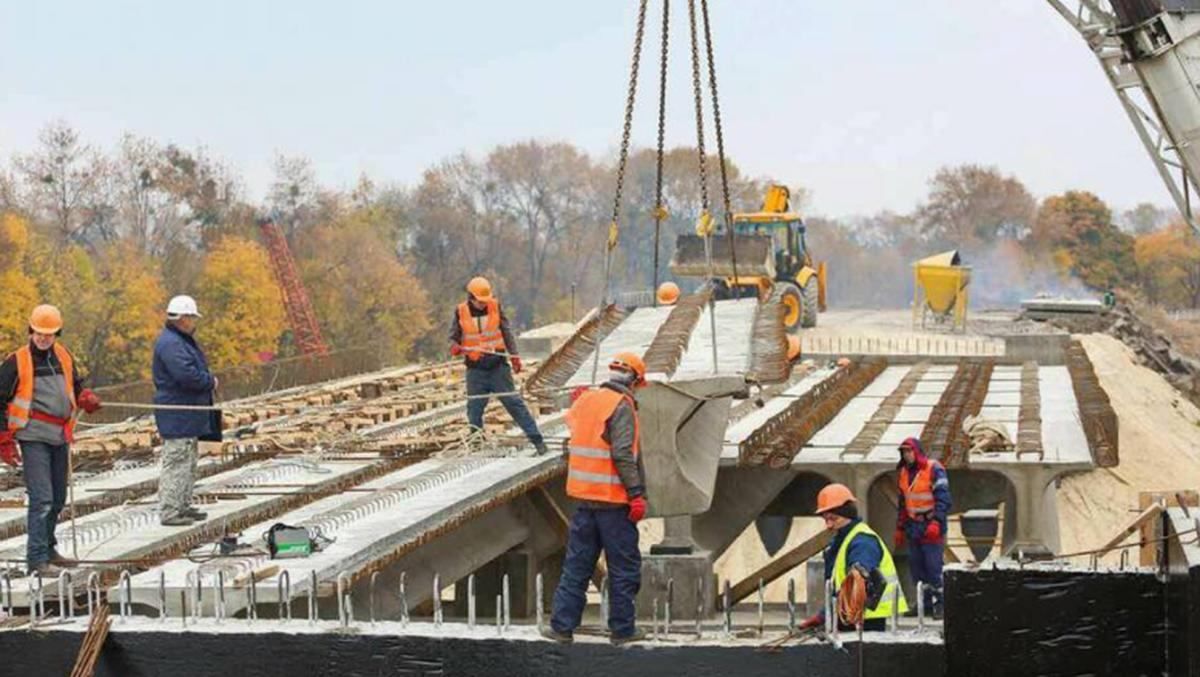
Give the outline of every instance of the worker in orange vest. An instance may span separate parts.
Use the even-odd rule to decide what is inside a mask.
[[[472,429],[479,431],[483,429],[484,412],[491,395],[495,394],[518,426],[520,427],[540,455],[547,452],[543,437],[532,414],[514,385],[513,374],[519,374],[524,369],[517,346],[499,302],[493,295],[490,282],[484,277],[474,277],[467,285],[468,298],[456,307],[450,333],[450,355],[463,357],[466,365],[467,407],[468,422]]]
[[[601,386],[580,394],[565,417],[570,430],[566,493],[581,502],[571,521],[562,574],[554,596],[551,624],[542,635],[564,644],[573,641],[573,632],[580,624],[586,601],[586,590],[602,550],[608,564],[610,641],[618,646],[644,638],[644,632],[636,629],[634,601],[640,587],[641,562],[637,523],[645,517],[647,506],[644,469],[640,455],[639,421],[632,391],[645,383],[645,363],[634,353],[619,353],[610,364],[608,380]]]
[[[936,619],[942,616],[942,577],[947,517],[952,502],[947,472],[941,463],[926,456],[918,438],[907,438],[899,446],[901,458],[897,466],[899,495],[897,525],[894,537],[896,550],[908,543],[910,573],[915,583],[924,583],[924,605]]]
[[[69,457],[77,409],[92,413],[101,407],[100,399],[84,383],[72,354],[57,340],[63,328],[62,314],[55,306],[41,304],[32,311],[29,323],[29,342],[10,355],[0,366],[0,403],[7,411],[7,429],[0,432],[0,460],[11,466],[24,465],[24,476],[28,495],[26,559],[29,572],[39,572],[43,577],[57,576],[63,567],[75,564],[56,550],[55,527],[67,497]]]

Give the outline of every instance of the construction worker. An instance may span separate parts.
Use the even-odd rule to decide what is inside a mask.
[[[641,562],[637,523],[644,518],[647,508],[644,473],[639,450],[639,427],[637,410],[632,391],[644,384],[645,364],[636,354],[620,353],[611,361],[607,383],[581,394],[565,415],[570,431],[566,494],[581,502],[571,519],[563,571],[554,596],[550,627],[542,631],[545,637],[564,643],[573,642],[573,632],[580,624],[586,601],[586,590],[602,550],[608,565],[610,641],[617,646],[642,639],[645,633],[636,629],[634,600],[640,587]]]
[[[208,515],[192,506],[199,441],[221,441],[221,412],[211,409],[219,380],[209,370],[206,357],[194,337],[198,320],[201,316],[194,298],[180,295],[170,299],[167,308],[167,321],[154,346],[152,373],[155,389],[155,404],[193,406],[197,410],[155,409],[155,419],[159,434],[163,440],[162,455],[162,470],[159,483],[160,523],[166,526],[186,526],[205,519]]]
[[[463,357],[466,365],[467,405],[468,422],[473,430],[482,431],[484,414],[490,396],[495,393],[514,421],[522,430],[540,455],[547,452],[543,437],[534,418],[514,385],[513,374],[519,374],[523,367],[517,346],[499,302],[493,295],[490,282],[484,277],[474,277],[467,286],[468,299],[456,307],[450,330],[450,354]]]
[[[947,517],[951,504],[951,498],[947,472],[939,462],[928,458],[923,450],[919,438],[907,438],[899,446],[901,458],[897,465],[899,495],[897,525],[894,537],[895,548],[900,549],[907,541],[909,556],[909,566],[914,583],[923,583],[925,608],[930,610],[935,618],[942,618],[942,577]]]
[[[897,591],[899,583],[893,559],[881,538],[860,518],[856,499],[849,488],[842,484],[834,483],[826,486],[818,493],[816,513],[824,519],[826,529],[833,532],[833,538],[824,551],[825,580],[832,580],[835,598],[833,608],[837,609],[837,597],[849,577],[860,576],[866,583],[866,600],[863,616],[863,629],[872,631],[886,629],[886,619],[892,614],[893,598]],[[801,629],[819,628],[826,622],[824,610],[801,622]],[[904,613],[908,608],[901,593],[898,613]],[[854,629],[838,619],[839,630],[848,631]]]
[[[30,573],[38,572],[44,577],[58,575],[63,567],[75,564],[58,552],[55,528],[67,497],[70,444],[78,411],[95,412],[102,406],[95,393],[84,387],[84,380],[72,355],[58,340],[63,327],[62,315],[55,306],[40,305],[33,310],[29,322],[29,342],[9,356],[0,366],[0,405],[7,410],[7,429],[0,433],[0,460],[13,467],[23,462],[26,488],[28,494],[26,560]]]

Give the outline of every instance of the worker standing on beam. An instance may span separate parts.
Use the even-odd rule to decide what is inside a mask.
[[[901,458],[897,465],[899,495],[897,525],[894,537],[897,550],[907,542],[909,555],[909,566],[914,583],[923,583],[925,608],[930,609],[934,617],[940,619],[942,614],[942,578],[947,517],[952,502],[947,472],[939,462],[928,458],[923,450],[919,438],[906,438],[899,447]]]
[[[29,323],[29,342],[9,356],[0,366],[0,405],[7,410],[7,429],[0,433],[0,460],[13,467],[23,462],[26,487],[28,495],[26,559],[30,573],[39,572],[43,577],[60,575],[61,568],[75,563],[57,552],[55,531],[58,518],[67,500],[70,445],[78,408],[91,414],[100,408],[100,399],[86,387],[73,355],[58,341],[63,327],[62,315],[54,305],[40,305],[33,310]]]
[[[620,353],[611,361],[608,380],[600,387],[580,394],[565,417],[570,430],[567,495],[582,502],[572,517],[561,578],[555,593],[550,627],[542,632],[547,638],[566,643],[573,641],[573,632],[580,624],[586,601],[586,590],[602,550],[608,564],[610,641],[617,646],[644,639],[644,632],[636,629],[634,601],[640,587],[641,561],[637,523],[646,515],[645,477],[640,454],[639,422],[632,390],[644,384],[645,366],[640,357],[631,353]]]
[[[523,367],[516,342],[499,302],[493,295],[490,282],[484,277],[474,277],[467,285],[468,298],[456,307],[450,330],[450,353],[455,356],[463,355],[466,366],[467,406],[468,423],[474,431],[483,431],[484,413],[491,394],[495,394],[513,419],[532,443],[539,455],[547,452],[542,433],[520,394],[516,392],[513,375],[521,372]]]
[[[833,538],[824,551],[825,581],[832,580],[835,598],[833,608],[838,609],[836,597],[842,595],[845,584],[853,577],[862,578],[866,594],[863,603],[863,630],[886,630],[886,620],[892,613],[893,598],[900,586],[893,559],[881,538],[860,518],[856,499],[849,488],[842,484],[832,483],[823,488],[818,495],[816,513],[824,519],[826,529],[833,532]],[[819,628],[827,621],[822,611],[801,622],[801,629]],[[903,613],[908,609],[904,597],[900,593],[898,613]],[[845,631],[855,629],[839,620],[839,629]]]
[[[196,410],[176,409],[155,409],[155,421],[162,440],[162,470],[159,483],[160,521],[163,526],[186,526],[205,519],[208,515],[192,506],[199,441],[221,441],[221,413],[212,408],[218,383],[217,377],[210,372],[205,355],[194,337],[200,314],[195,300],[189,296],[176,296],[170,300],[167,309],[167,321],[154,346],[152,373],[155,390],[154,404],[193,406]]]

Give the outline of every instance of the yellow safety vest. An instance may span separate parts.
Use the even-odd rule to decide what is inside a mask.
[[[883,554],[879,568],[886,582],[886,587],[882,598],[875,610],[865,609],[864,620],[891,617],[893,596],[899,585],[898,577],[892,556],[883,542],[875,532],[867,526],[865,522],[859,521],[843,539],[836,557],[833,572],[835,591],[839,591],[848,573],[846,560],[850,542],[859,534],[867,534],[879,541]],[[902,590],[899,596],[899,614],[905,613],[908,609]]]

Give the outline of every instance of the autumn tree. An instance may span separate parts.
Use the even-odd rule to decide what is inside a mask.
[[[13,214],[6,213],[0,216],[0,288],[5,290],[4,312],[0,314],[0,354],[6,354],[23,344],[27,340],[28,314],[40,301],[36,286],[36,281],[24,271],[30,236],[27,221]]]
[[[1150,302],[1173,307],[1200,308],[1200,241],[1192,230],[1181,220],[1166,227],[1140,235],[1135,242],[1135,253],[1142,288]]]
[[[275,354],[287,320],[282,295],[273,274],[268,254],[262,246],[252,241],[235,237],[227,237],[216,244],[206,255],[196,294],[205,314],[203,335],[206,352],[213,366],[218,369],[259,361],[261,354]]]
[[[1103,290],[1116,288],[1134,281],[1136,272],[1133,238],[1113,225],[1110,208],[1094,194],[1084,191],[1069,191],[1063,194],[1046,198],[1039,208],[1032,232],[1032,242],[1043,251],[1051,253],[1061,273],[1074,276],[1091,288]]]
[[[23,184],[28,210],[48,225],[54,243],[59,246],[85,240],[97,230],[102,230],[111,217],[111,207],[108,202],[109,165],[103,155],[94,148],[80,140],[78,132],[63,122],[56,122],[43,129],[39,136],[40,148],[32,154],[17,156],[15,164]]]
[[[921,223],[926,237],[953,247],[966,249],[991,242],[1000,237],[1021,238],[1027,233],[1035,213],[1036,202],[1021,182],[1014,177],[1001,174],[996,168],[975,165],[941,168],[929,182],[929,194],[925,202],[918,210],[916,216]]]
[[[1143,202],[1130,209],[1126,210],[1122,213],[1118,223],[1123,229],[1136,235],[1145,235],[1156,231],[1170,224],[1172,217],[1178,214],[1172,210],[1163,208],[1151,203]]]
[[[93,293],[89,294],[91,302],[68,321],[81,324],[87,328],[79,347],[91,375],[98,384],[139,380],[149,377],[153,344],[162,327],[166,298],[157,266],[131,243],[122,242],[104,246],[97,260]]]
[[[336,349],[370,347],[389,359],[398,360],[411,357],[414,344],[430,327],[431,310],[425,292],[417,278],[404,267],[384,234],[387,229],[388,216],[379,209],[354,210],[334,222],[313,227],[298,237],[302,273],[325,337]]]

